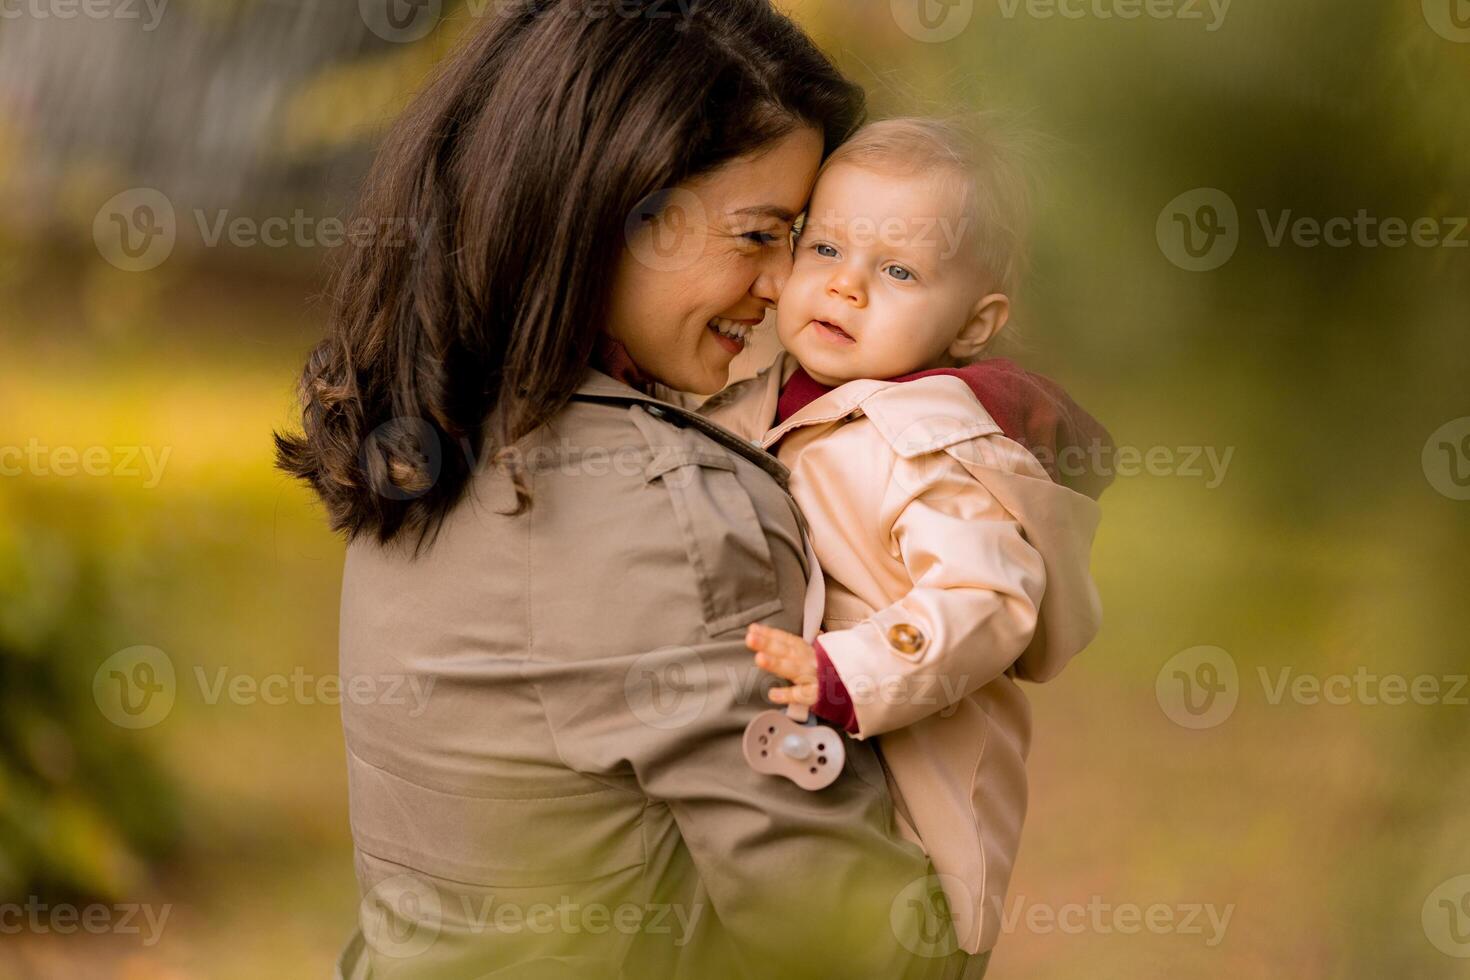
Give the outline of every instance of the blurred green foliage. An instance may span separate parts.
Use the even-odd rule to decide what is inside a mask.
[[[124,566],[82,501],[50,511],[23,498],[9,498],[0,530],[0,648],[0,901],[30,896],[122,898],[143,886],[148,864],[166,855],[177,840],[180,816],[176,791],[156,758],[104,717],[92,697],[92,674],[101,663],[108,635],[128,597],[128,582],[117,574]]]

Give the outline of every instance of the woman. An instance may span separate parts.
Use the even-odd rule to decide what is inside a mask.
[[[412,248],[385,241],[357,246],[338,276],[332,329],[303,372],[304,436],[278,438],[282,467],[309,482],[350,542],[343,582],[341,641],[344,716],[363,928],[341,965],[347,976],[957,976],[965,969],[919,848],[898,838],[879,760],[866,744],[847,743],[848,766],[836,783],[817,794],[751,771],[741,757],[741,731],[767,704],[742,636],[751,620],[800,631],[808,568],[800,521],[779,464],[697,416],[649,394],[663,387],[706,394],[723,387],[742,332],[774,304],[790,266],[789,235],[822,157],[860,121],[863,97],[768,0],[643,3],[568,0],[517,5],[477,30],[397,123],[374,168],[362,208],[380,226],[413,228]]]

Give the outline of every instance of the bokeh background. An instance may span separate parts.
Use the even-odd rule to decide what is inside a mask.
[[[1095,559],[1108,617],[1102,638],[1057,681],[1035,689],[1034,799],[993,978],[1445,978],[1470,974],[1470,696],[1465,618],[1470,517],[1470,5],[1463,0],[922,0],[802,0],[787,8],[871,95],[875,114],[1005,106],[1048,137],[1034,258],[1009,355],[1064,382],[1137,457],[1119,457]],[[0,808],[0,977],[244,978],[325,976],[356,915],[338,713],[332,690],[341,550],[306,491],[272,471],[271,429],[291,424],[294,376],[325,319],[320,295],[358,179],[380,134],[456,37],[498,11],[495,0],[402,5],[278,0],[18,0],[0,5]],[[145,710],[111,692],[119,671],[164,693]],[[1335,243],[1317,242],[1300,219],[1338,222]]]

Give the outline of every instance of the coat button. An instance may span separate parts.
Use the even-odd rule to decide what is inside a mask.
[[[909,624],[896,624],[889,629],[887,635],[887,642],[898,652],[909,655],[917,654],[924,648],[926,640],[923,634],[915,627]]]

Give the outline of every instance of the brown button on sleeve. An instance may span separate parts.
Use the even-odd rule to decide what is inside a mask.
[[[908,655],[913,655],[921,652],[926,643],[926,638],[920,630],[909,624],[904,623],[892,626],[887,632],[887,643],[899,652]]]

